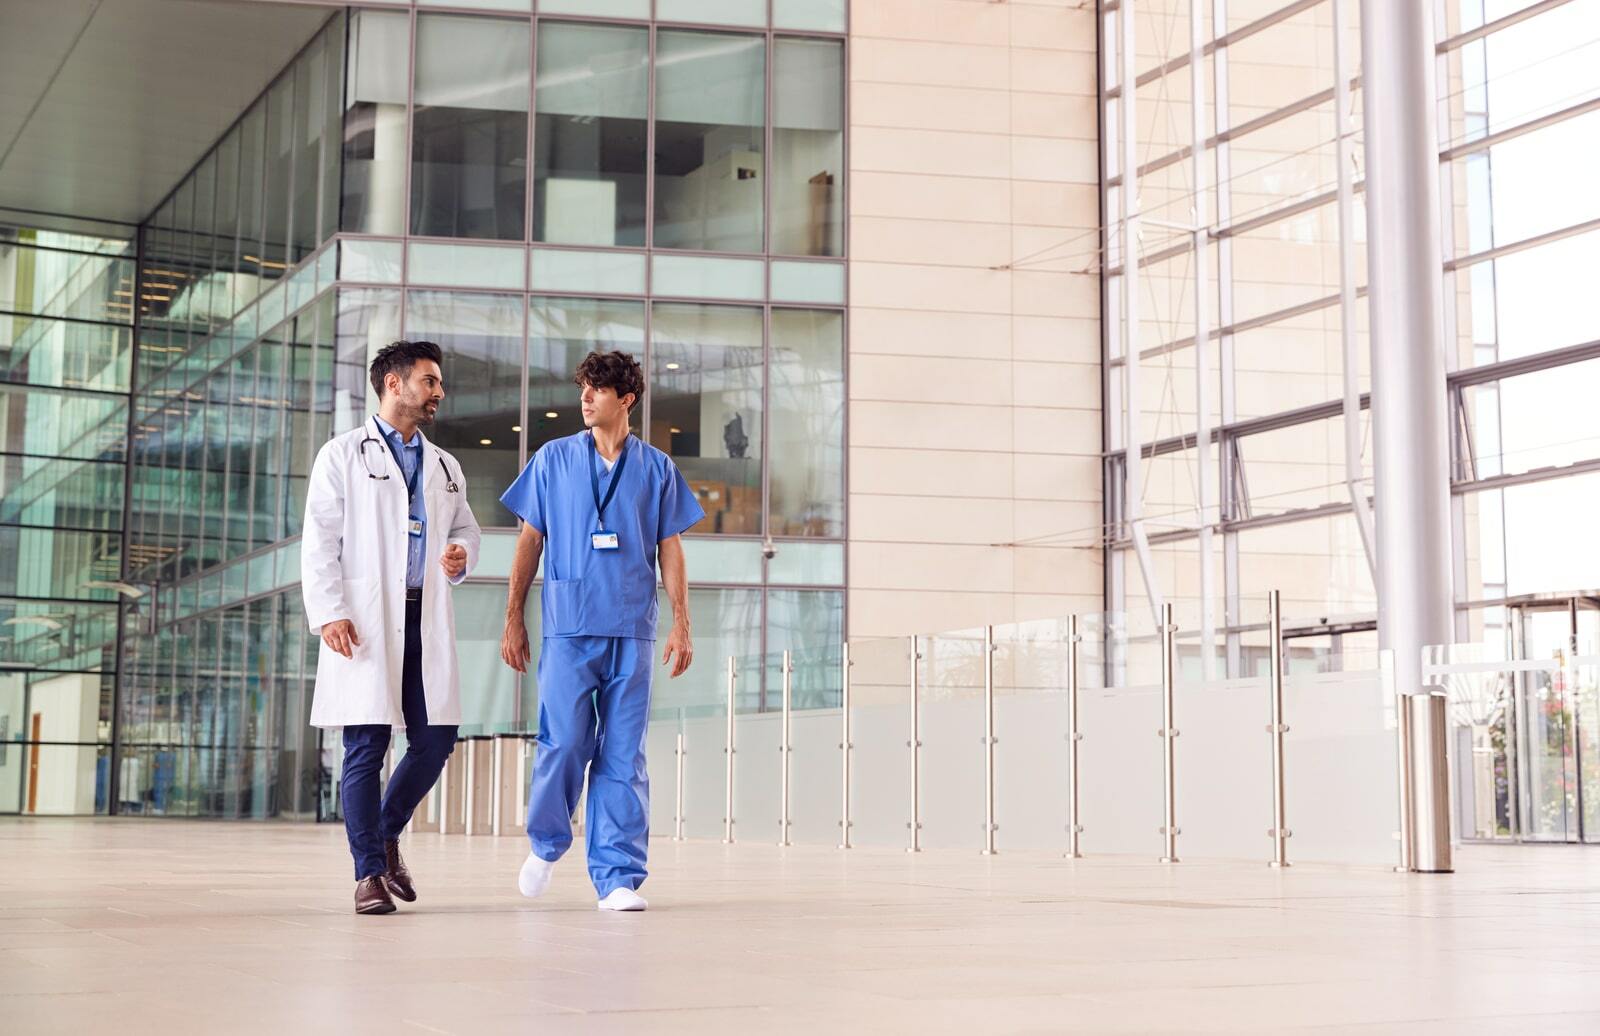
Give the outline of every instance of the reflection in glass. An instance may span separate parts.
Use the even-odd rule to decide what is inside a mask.
[[[761,683],[760,666],[761,594],[759,589],[725,589],[691,588],[688,595],[696,664],[676,680],[657,680],[652,693],[652,712],[656,715],[676,714],[682,708],[689,716],[723,714],[726,703],[726,659],[731,655],[738,659],[739,674],[736,680],[736,706],[738,710],[753,709],[759,700]],[[658,592],[658,642],[664,642],[673,625],[672,607],[663,590]]]
[[[573,373],[583,358],[591,351],[624,351],[644,362],[644,303],[591,299],[534,297],[529,310],[527,452],[530,457],[546,442],[584,430]],[[635,426],[641,412],[635,409]]]
[[[326,38],[325,33],[300,56],[294,68],[294,116],[291,132],[293,147],[293,188],[289,262],[297,263],[316,249],[318,218],[317,207],[323,121],[321,107],[325,90],[323,81],[326,71],[324,50]]]
[[[337,293],[338,308],[334,341],[330,436],[355,428],[370,413],[376,413],[376,402],[368,378],[368,370],[372,359],[379,350],[400,337],[400,294],[398,290],[376,289],[343,289]]]
[[[267,163],[262,251],[256,254],[261,256],[262,276],[274,280],[282,276],[288,260],[289,218],[291,195],[292,155],[294,136],[294,74],[280,76],[267,95],[266,159]]]
[[[773,59],[773,111],[772,252],[791,255],[838,256],[842,254],[844,180],[843,151],[843,124],[844,61],[842,42],[777,38]]]
[[[350,17],[343,142],[342,230],[354,232],[395,235],[402,233],[406,168],[406,113],[410,43],[409,16],[403,12],[361,10]]]
[[[771,317],[770,418],[771,449],[770,502],[774,536],[843,537],[843,462],[843,314],[837,311],[773,309]]]
[[[657,37],[654,244],[658,247],[750,252],[761,252],[764,160],[765,39],[757,36],[662,30]]]
[[[523,240],[530,80],[530,22],[449,15],[423,15],[418,18],[412,148],[411,229],[415,235]]]
[[[415,291],[408,296],[406,338],[436,342],[444,354],[442,369],[446,396],[434,425],[424,434],[455,457],[465,475],[469,503],[482,524],[506,524],[510,521],[497,501],[519,472],[519,426],[521,422],[521,375],[524,352],[524,306],[521,296]]]
[[[539,33],[537,66],[534,240],[567,244],[641,246],[645,243],[646,135],[648,73],[648,32],[642,28],[545,23]]]
[[[258,103],[245,116],[239,125],[238,235],[235,248],[235,272],[233,307],[235,312],[257,297],[262,289],[262,264],[261,243],[263,222],[261,212],[264,192],[263,183],[265,156],[266,105]]]
[[[838,591],[798,590],[771,590],[768,595],[767,618],[767,650],[770,656],[779,656],[784,649],[792,652],[793,673],[791,682],[793,708],[819,708],[838,707],[841,697],[842,660],[840,650],[843,639],[843,593]],[[768,700],[777,699],[775,706],[781,703],[781,695],[774,695],[769,687]],[[772,677],[781,680],[781,672],[774,667]]]
[[[763,354],[761,310],[755,308],[685,304],[658,304],[653,311],[653,342],[650,378],[650,443],[673,457],[708,515],[689,532],[746,535],[761,535],[761,499]]]

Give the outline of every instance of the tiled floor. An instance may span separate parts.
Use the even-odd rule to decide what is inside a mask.
[[[1402,876],[1378,870],[1301,866],[1282,873],[1255,863],[1160,863],[1124,857],[1070,861],[1044,854],[925,853],[656,842],[646,915],[598,914],[577,857],[561,864],[547,899],[530,904],[514,891],[521,840],[415,835],[406,844],[421,900],[392,917],[354,917],[346,851],[338,827],[138,820],[9,820],[0,821],[0,1032],[214,1033],[787,1032],[1280,1032],[1293,1029],[1419,1033],[1600,1033],[1600,848],[1466,849],[1456,876]]]

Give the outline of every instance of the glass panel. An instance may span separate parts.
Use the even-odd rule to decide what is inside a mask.
[[[28,247],[1,241],[6,254],[0,261],[0,312],[122,323],[131,323],[131,314],[127,306],[134,274],[133,260]],[[179,286],[168,278],[162,278],[163,288],[149,294],[160,294],[157,317],[164,318]]]
[[[132,339],[132,330],[125,326],[60,321],[0,313],[0,381],[58,387],[92,388],[108,391],[127,391],[129,377]]]
[[[775,536],[843,537],[844,459],[843,314],[835,311],[773,309],[771,316],[771,409],[772,463],[770,481],[772,531]]]
[[[772,231],[771,252],[798,255],[837,256],[842,254],[844,185],[843,144],[844,45],[840,41],[776,39],[773,60],[773,136]]]
[[[813,262],[787,262],[774,260],[770,268],[771,298],[776,301],[785,301],[842,304],[845,300],[845,268],[842,264]]]
[[[843,544],[781,542],[775,545],[777,550],[768,563],[768,581],[773,584],[842,585],[845,581],[845,551]]]
[[[16,670],[115,669],[115,650],[117,606],[113,604],[19,601],[0,600],[0,654],[7,668]],[[0,719],[5,711],[5,674],[0,674]],[[16,733],[20,728],[14,724],[10,733]],[[0,741],[8,735],[0,730]]]
[[[649,399],[649,442],[673,457],[708,515],[690,533],[761,535],[762,389],[762,321],[760,309],[688,304],[658,304],[654,309]]]
[[[846,32],[846,0],[773,0],[773,24],[775,28],[837,32]]]
[[[726,259],[709,257],[656,254],[652,262],[652,295],[660,296],[761,300],[765,291],[763,263],[759,260]]]
[[[264,277],[275,279],[281,276],[288,260],[287,245],[289,231],[293,140],[294,136],[293,106],[294,88],[293,75],[286,74],[277,81],[269,92],[267,102],[266,159],[267,163],[261,269]]]
[[[314,250],[318,242],[318,204],[319,166],[321,155],[320,139],[323,127],[322,106],[325,90],[323,79],[326,69],[324,50],[326,35],[320,38],[297,60],[294,70],[294,119],[291,129],[293,141],[293,199],[291,223],[289,263],[298,263]]]
[[[419,16],[413,122],[411,229],[416,235],[523,240],[530,80],[530,22],[444,15]]]
[[[761,543],[752,540],[722,539],[692,537],[684,540],[685,560],[688,571],[693,572],[693,581],[703,584],[736,583],[760,584],[761,580]]]
[[[762,198],[765,74],[765,41],[761,37],[662,30],[657,37],[654,242],[657,247],[752,252],[762,251]]]
[[[239,178],[238,198],[239,212],[233,307],[236,311],[255,299],[262,289],[263,263],[261,244],[263,221],[262,209],[264,194],[266,105],[259,103],[246,114],[240,125]]]
[[[411,291],[406,314],[407,337],[437,342],[444,354],[443,372],[446,397],[436,424],[427,431],[430,438],[453,455],[462,467],[469,506],[488,524],[509,524],[498,497],[518,475],[522,369],[524,354],[524,305],[521,296],[509,296]]]
[[[578,405],[578,391],[572,380],[574,371],[588,352],[623,351],[642,358],[644,350],[644,307],[642,303],[591,299],[534,297],[531,301],[529,317],[527,447],[529,457],[547,441],[581,431],[584,427]]]
[[[646,19],[650,17],[650,0],[539,0],[539,11],[542,15],[559,14],[571,14],[589,17],[608,17]],[[541,25],[541,31],[547,31]]]
[[[621,294],[643,294],[645,280],[645,256],[640,253],[616,252],[593,252],[535,249],[532,253],[532,289],[547,291],[598,292]]]
[[[216,172],[214,229],[215,241],[213,284],[209,306],[213,314],[212,324],[221,324],[231,318],[236,309],[236,267],[237,232],[239,217],[239,152],[242,130],[235,126],[216,148]],[[150,261],[147,250],[146,263]]]
[[[0,412],[7,414],[7,420],[0,424],[0,454],[29,454],[40,456],[117,460],[123,456],[127,430],[125,397],[96,394],[84,394],[41,388],[26,388],[0,384]],[[6,486],[8,497],[20,487]]]
[[[646,135],[648,76],[648,32],[642,28],[546,23],[540,29],[537,70],[534,240],[569,244],[641,246],[645,245]]]
[[[402,280],[403,246],[399,241],[367,241],[346,239],[339,243],[340,279],[359,282],[398,283]]]
[[[397,235],[403,231],[402,219],[405,205],[407,72],[410,53],[409,17],[406,13],[363,10],[351,15],[343,148],[342,229],[355,232]]]
[[[410,245],[409,283],[416,284],[486,288],[501,288],[520,291],[525,287],[526,250],[523,246],[452,245],[414,242]]]
[[[746,26],[765,26],[767,18],[766,0],[657,0],[657,18],[663,21],[692,22]]]
[[[317,240],[325,241],[339,230],[341,149],[343,106],[341,100],[345,67],[345,18],[335,18],[324,33],[321,106],[320,154],[318,160],[318,177],[320,181],[320,209]]]
[[[47,527],[108,530],[121,528],[124,469],[117,461],[87,461],[0,455],[0,484],[7,488],[0,500],[0,522]]]
[[[473,0],[468,4],[462,4],[454,0],[417,0],[418,7],[435,6],[445,6],[454,7],[469,6],[477,8],[527,12],[532,10],[534,0]]]

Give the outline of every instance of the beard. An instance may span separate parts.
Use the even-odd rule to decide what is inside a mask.
[[[402,400],[404,406],[408,413],[419,426],[428,426],[435,422],[435,408],[428,405],[431,401],[416,393],[408,393]]]

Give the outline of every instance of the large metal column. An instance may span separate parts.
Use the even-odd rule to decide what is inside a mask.
[[[1450,641],[1453,633],[1446,382],[1442,340],[1440,222],[1434,98],[1434,38],[1429,0],[1363,0],[1361,8],[1366,166],[1377,565],[1380,646],[1393,651],[1397,694],[1422,694],[1421,648]],[[1429,781],[1414,781],[1411,814],[1414,826],[1431,830],[1448,812],[1446,789]],[[1452,870],[1450,840],[1428,839],[1428,853],[1413,856],[1412,870],[1438,872]],[[1444,743],[1445,732],[1426,729],[1437,713],[1419,709],[1401,759],[1411,758],[1414,743]]]

